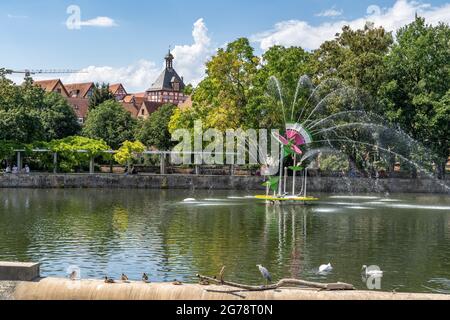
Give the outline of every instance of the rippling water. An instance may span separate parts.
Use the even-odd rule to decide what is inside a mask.
[[[142,190],[4,190],[0,191],[0,260],[37,261],[42,262],[42,273],[47,276],[66,276],[69,266],[80,266],[82,278],[100,278],[106,275],[118,278],[123,271],[132,279],[139,279],[143,272],[148,272],[152,281],[171,281],[175,279],[193,282],[197,273],[215,275],[226,264],[226,279],[255,284],[262,283],[256,264],[262,264],[271,271],[274,279],[293,277],[322,282],[339,281],[351,283],[360,289],[368,289],[360,274],[361,265],[377,265],[385,272],[380,284],[383,290],[450,293],[450,197],[422,195],[363,196],[321,195],[321,202],[314,206],[306,207],[285,205],[281,207],[267,206],[252,199],[251,194],[232,192],[209,192]],[[330,261],[335,269],[327,275],[317,275],[318,266]],[[185,198],[195,198],[195,201],[183,202]]]

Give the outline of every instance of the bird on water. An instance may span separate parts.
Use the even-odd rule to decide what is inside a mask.
[[[129,281],[129,280],[128,276],[123,273],[122,273],[121,277],[121,281],[125,282]]]
[[[324,273],[329,272],[333,270],[333,268],[331,264],[332,263],[327,263],[329,264],[324,264],[319,267],[319,273]]]
[[[261,265],[257,265],[257,266],[263,277],[266,281],[266,285],[268,285],[268,283],[272,281],[271,275],[269,271],[264,267]]]

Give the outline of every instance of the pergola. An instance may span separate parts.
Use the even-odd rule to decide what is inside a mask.
[[[183,155],[188,154],[196,156],[201,155],[203,160],[204,152],[188,152],[166,151],[148,151],[148,150],[138,154],[147,155],[160,155],[160,170],[161,174],[166,174],[166,164],[167,156],[176,155]],[[31,152],[36,153],[53,153],[53,173],[57,174],[58,157],[58,153],[48,149],[32,149]],[[20,148],[19,150],[15,150],[17,157],[17,166],[20,172],[23,168],[22,159],[22,154],[28,151]],[[95,174],[95,157],[91,157],[89,167],[89,174]],[[114,154],[119,151],[113,150],[106,150],[101,152],[105,154]],[[230,155],[237,156],[237,153],[217,153],[215,154]],[[73,152],[80,153],[88,153],[88,150],[77,150]],[[200,172],[198,164],[195,164],[195,169],[197,175]],[[231,165],[232,173],[234,165]]]

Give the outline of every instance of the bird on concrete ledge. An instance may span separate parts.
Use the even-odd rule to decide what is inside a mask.
[[[178,285],[176,286],[182,285],[182,282],[175,279],[172,283],[174,285]]]
[[[272,280],[271,276],[269,272],[266,268],[261,265],[257,265],[257,266],[263,277],[266,281],[266,285],[267,287],[268,283],[272,281]]]
[[[110,278],[109,278],[106,276],[105,275],[104,282],[108,284],[112,284],[115,283],[114,279]]]
[[[73,270],[69,276],[70,280],[74,281],[77,280],[77,272],[75,269],[74,272]]]
[[[143,282],[148,283],[149,282],[149,278],[147,274],[145,273],[143,273],[142,280]]]

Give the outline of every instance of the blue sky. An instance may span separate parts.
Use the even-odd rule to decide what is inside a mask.
[[[65,81],[104,80],[111,82],[124,82],[132,90],[142,90],[149,86],[162,67],[162,59],[171,44],[176,58],[175,66],[189,81],[198,82],[201,78],[204,63],[215,49],[239,37],[250,37],[259,55],[273,44],[298,45],[311,50],[330,37],[346,23],[358,28],[367,18],[385,26],[392,31],[411,20],[417,10],[432,22],[442,21],[450,23],[450,3],[440,0],[426,0],[419,2],[404,0],[337,1],[289,0],[268,1],[264,0],[228,0],[224,1],[202,0],[183,1],[179,0],[152,1],[124,0],[69,1],[61,0],[17,0],[0,2],[0,34],[1,40],[0,67],[21,69],[28,68],[59,68],[82,69],[90,67],[89,74],[69,76]],[[65,24],[69,16],[66,11],[70,5],[78,5],[81,11],[81,20],[87,22],[78,30],[69,30]]]

